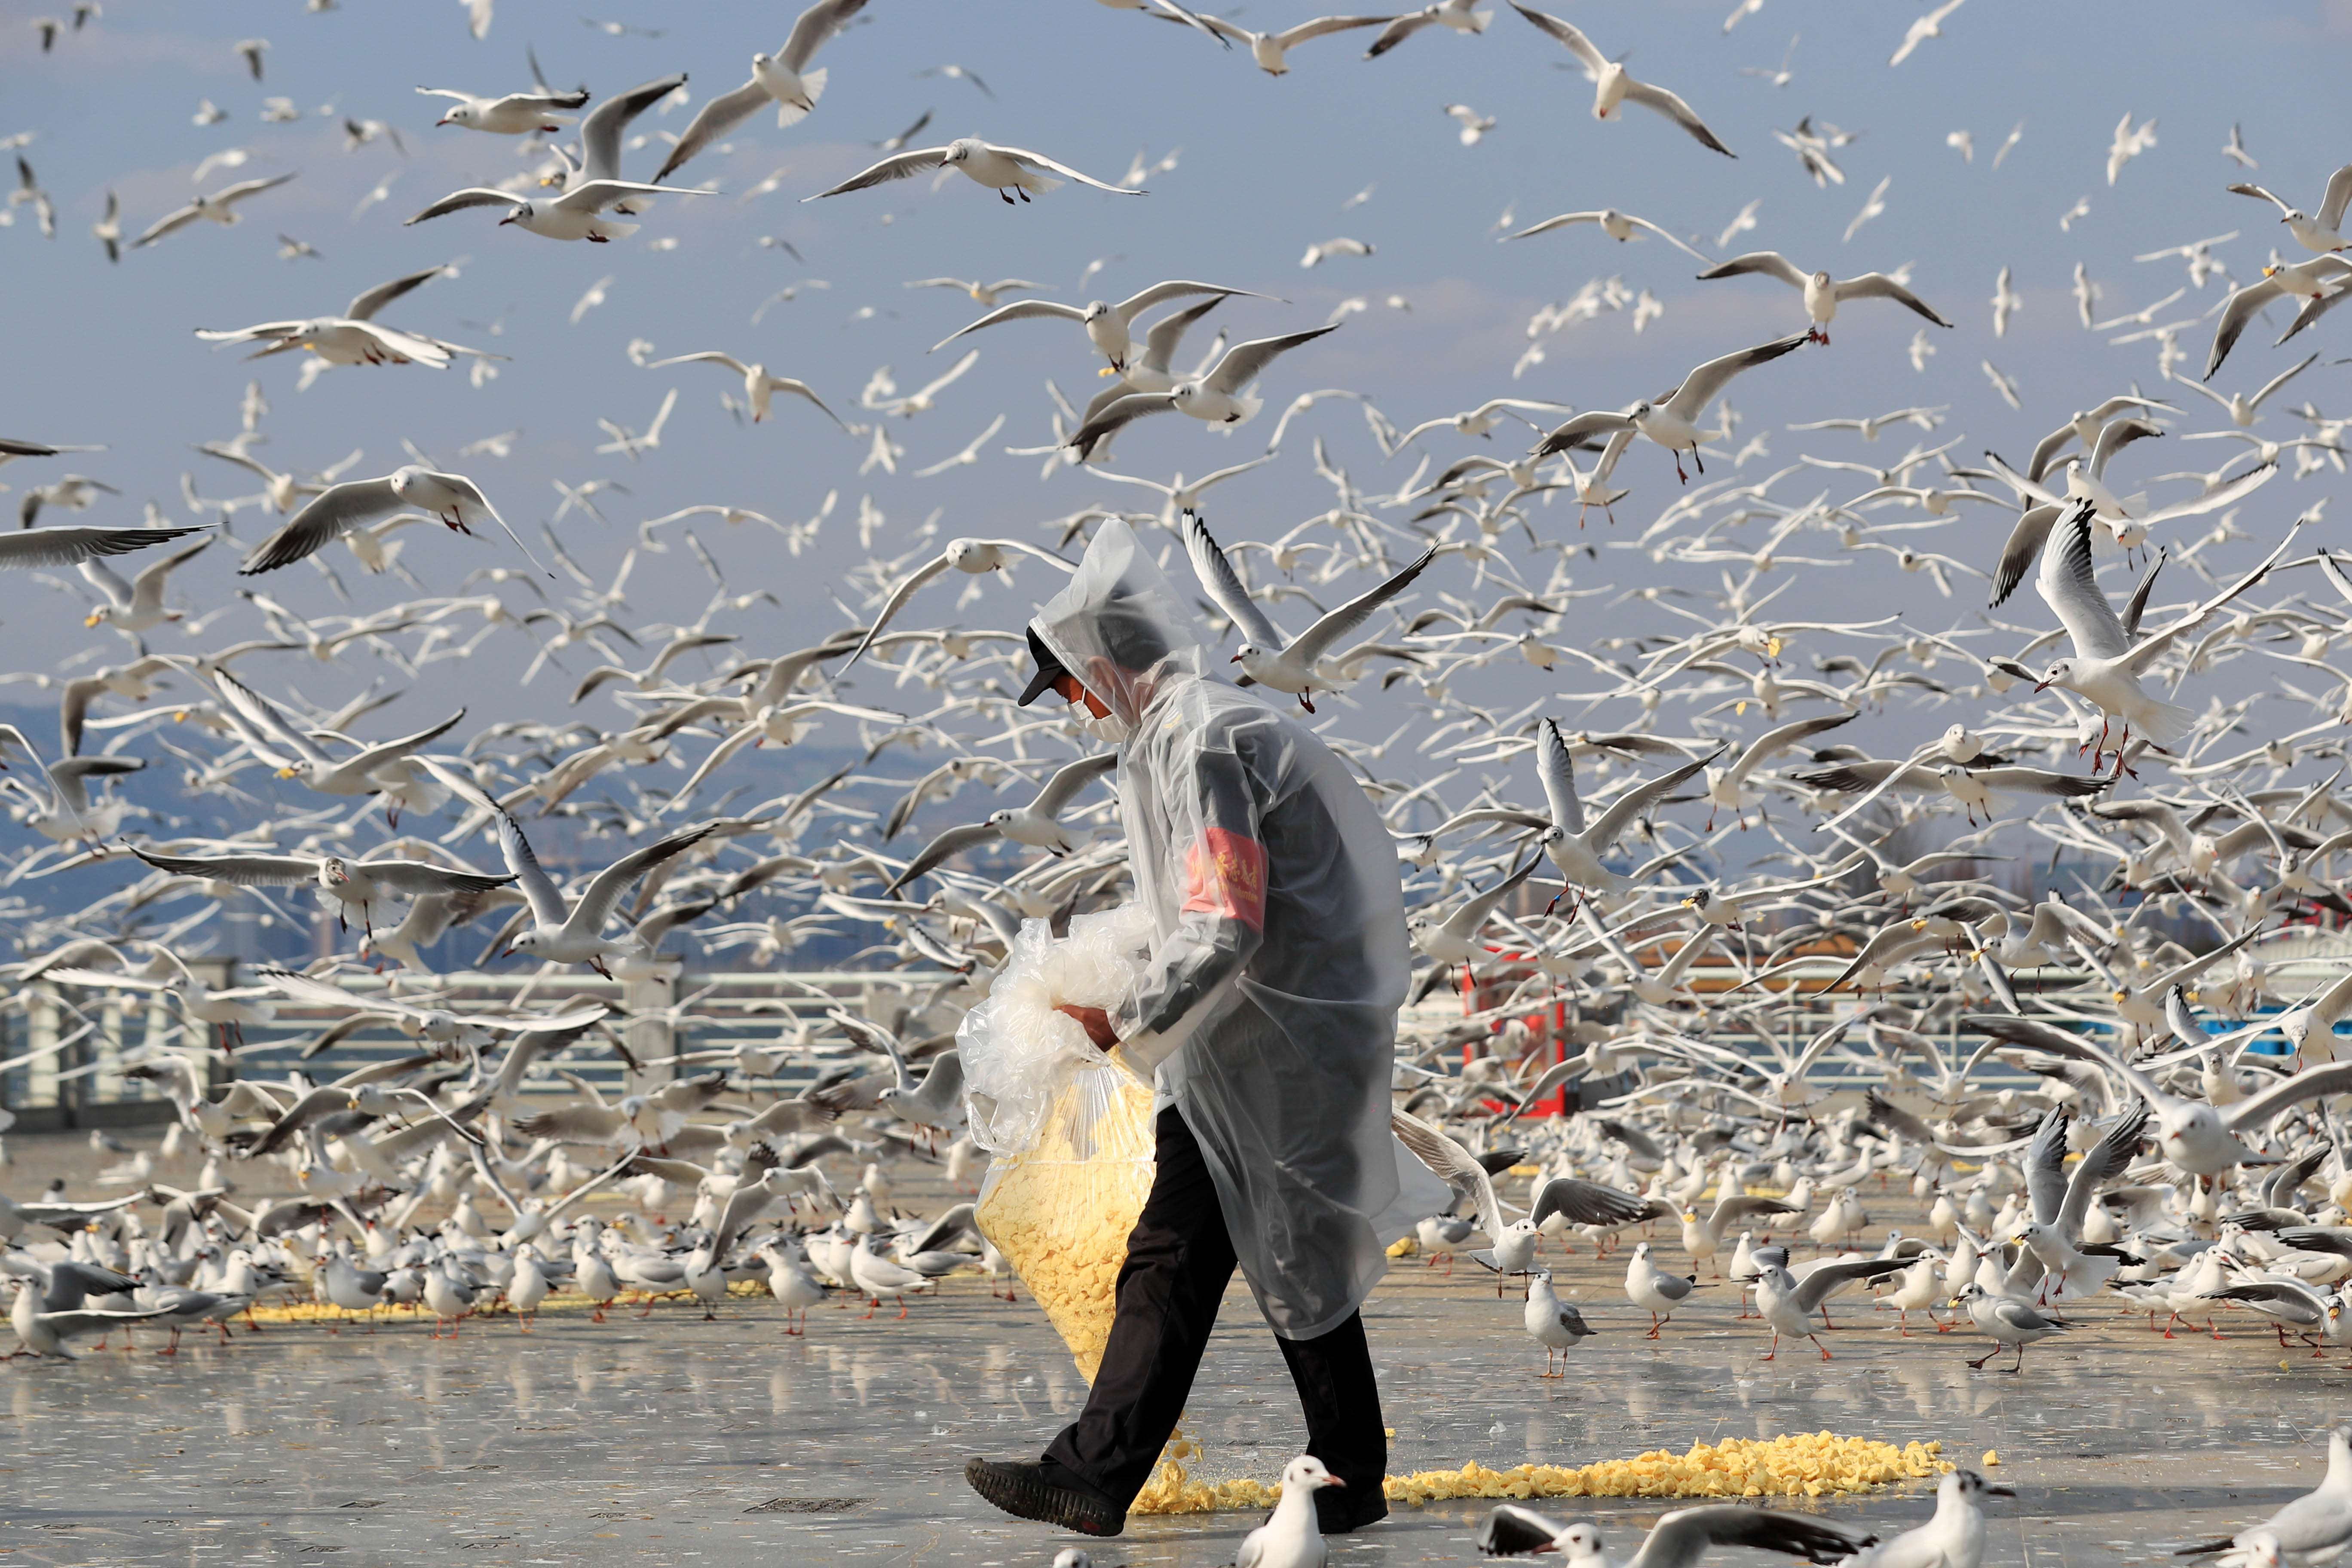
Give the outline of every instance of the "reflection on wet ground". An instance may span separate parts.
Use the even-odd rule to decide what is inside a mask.
[[[968,1455],[1032,1455],[1074,1411],[1085,1389],[1036,1309],[992,1300],[976,1278],[911,1301],[908,1319],[820,1306],[805,1340],[788,1337],[766,1298],[735,1298],[716,1324],[678,1304],[598,1322],[552,1312],[528,1336],[509,1318],[468,1322],[455,1342],[428,1340],[429,1321],[390,1319],[374,1333],[288,1322],[160,1358],[160,1335],[66,1363],[16,1360],[0,1373],[0,1553],[26,1563],[214,1563],[336,1555],[342,1561],[572,1563],[654,1557],[700,1562],[1045,1564],[1069,1538],[993,1513],[961,1484]],[[2020,1500],[1994,1505],[1993,1563],[2103,1564],[2242,1527],[2317,1480],[2347,1373],[2242,1315],[2169,1341],[2104,1302],[2068,1337],[2028,1350],[2023,1376],[1969,1372],[1962,1360],[1989,1347],[1973,1333],[1902,1337],[1860,1297],[1838,1299],[1831,1363],[1799,1345],[1763,1363],[1767,1336],[1735,1318],[1736,1286],[1710,1283],[1654,1344],[1619,1288],[1622,1265],[1547,1246],[1547,1258],[1602,1333],[1576,1349],[1565,1381],[1538,1381],[1543,1354],[1519,1330],[1520,1303],[1467,1264],[1451,1278],[1405,1259],[1367,1310],[1400,1470],[1541,1460],[1571,1465],[1717,1438],[1826,1429],[1900,1443],[1942,1439],[1947,1456],[1974,1465],[1991,1448]],[[1236,1288],[1191,1408],[1212,1476],[1275,1474],[1300,1440],[1296,1406],[1273,1343]],[[1400,1510],[1371,1532],[1334,1541],[1335,1561],[1470,1561],[1481,1503]],[[1105,1564],[1224,1564],[1255,1518],[1229,1514],[1138,1520],[1096,1554]],[[1895,1530],[1926,1517],[1927,1482],[1867,1498],[1806,1505]],[[1664,1503],[1538,1504],[1599,1518],[1620,1546]],[[1916,1223],[1906,1196],[1877,1194],[1877,1224]]]

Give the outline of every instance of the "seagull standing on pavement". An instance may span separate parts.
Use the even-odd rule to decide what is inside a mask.
[[[1986,1524],[1977,1501],[1983,1497],[2015,1498],[2013,1488],[1988,1480],[1981,1473],[1964,1467],[1947,1471],[1938,1482],[1936,1509],[1928,1522],[1849,1557],[1840,1568],[1982,1568],[1986,1543]]]
[[[1761,1195],[1736,1194],[1719,1198],[1703,1221],[1694,1206],[1683,1213],[1683,1236],[1685,1247],[1694,1263],[1709,1262],[1717,1256],[1725,1232],[1730,1224],[1755,1216],[1793,1214],[1799,1211],[1784,1202]]]
[[[1529,1277],[1524,1316],[1526,1331],[1547,1349],[1547,1368],[1543,1377],[1565,1377],[1565,1355],[1582,1339],[1595,1333],[1574,1305],[1560,1300],[1553,1289],[1550,1270],[1537,1270]],[[1559,1372],[1552,1370],[1555,1357],[1562,1363]]]
[[[2026,1345],[2067,1331],[2068,1324],[2047,1317],[2027,1303],[1988,1292],[1982,1284],[1971,1281],[1952,1303],[1966,1310],[1977,1328],[1996,1342],[1985,1356],[1968,1363],[1972,1369],[1981,1369],[2005,1347],[2015,1347],[2017,1360],[2011,1368],[2000,1370],[2013,1374],[2021,1368],[2022,1350]]]
[[[1328,1562],[1328,1548],[1320,1531],[1315,1494],[1323,1489],[1346,1486],[1344,1481],[1330,1473],[1319,1458],[1304,1454],[1289,1462],[1283,1472],[1281,1497],[1266,1522],[1245,1536],[1235,1556],[1234,1568],[1325,1568]]]
[[[1695,1276],[1675,1276],[1659,1269],[1652,1258],[1649,1242],[1637,1243],[1626,1272],[1624,1286],[1626,1296],[1637,1306],[1648,1309],[1653,1318],[1653,1327],[1644,1337],[1658,1340],[1664,1321],[1670,1321],[1674,1310],[1698,1287]]]
[[[1763,1361],[1776,1358],[1779,1340],[1784,1335],[1807,1338],[1820,1351],[1822,1361],[1833,1359],[1811,1328],[1811,1317],[1837,1289],[1859,1279],[1873,1279],[1906,1270],[1910,1260],[1897,1258],[1879,1258],[1826,1263],[1811,1268],[1801,1281],[1787,1268],[1789,1254],[1784,1247],[1755,1248],[1751,1255],[1758,1313],[1772,1330],[1773,1343]]]
[[[38,1356],[77,1360],[67,1348],[67,1341],[109,1331],[163,1316],[170,1308],[132,1310],[111,1310],[79,1308],[60,1310],[45,1310],[37,1284],[31,1279],[20,1277],[14,1280],[16,1291],[10,1315],[11,1325],[24,1350]]]

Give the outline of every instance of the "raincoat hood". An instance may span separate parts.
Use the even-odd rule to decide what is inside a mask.
[[[1183,599],[1125,521],[1111,518],[1098,528],[1071,581],[1042,606],[1029,626],[1038,638],[1082,685],[1130,728],[1172,674],[1203,675],[1207,668],[1206,652]]]

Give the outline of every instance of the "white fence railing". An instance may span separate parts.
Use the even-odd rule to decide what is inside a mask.
[[[168,1114],[154,1083],[121,1076],[124,1064],[162,1050],[180,1050],[205,1063],[214,1084],[241,1078],[283,1081],[298,1068],[321,1080],[418,1050],[418,1043],[388,1022],[371,1024],[306,1063],[300,1052],[348,1012],[274,998],[269,1020],[244,1025],[225,1048],[215,1027],[187,1016],[177,998],[159,993],[41,981],[26,987],[0,1018],[0,1102],[25,1130],[139,1122]],[[685,1052],[793,1047],[805,1026],[836,1006],[923,1035],[919,1008],[953,975],[923,971],[691,972],[666,963],[648,977],[620,982],[591,974],[541,976],[463,973],[439,976],[429,992],[404,986],[401,999],[457,1012],[502,1012],[586,996],[617,1005],[616,1031],[632,1061],[650,1065]],[[677,1075],[677,1068],[647,1066],[634,1074],[610,1043],[591,1039],[542,1064],[525,1082],[525,1090],[561,1098],[575,1091],[553,1072],[560,1068],[614,1097]],[[230,962],[214,961],[195,967],[200,980],[216,990],[251,981]],[[799,1064],[753,1082],[788,1089],[812,1076],[803,1049]],[[354,1003],[362,1008],[385,992],[368,977],[349,977]]]
[[[282,1081],[299,1068],[321,1080],[419,1048],[390,1023],[372,1024],[308,1063],[299,1053],[345,1013],[278,999],[268,1022],[247,1025],[235,1049],[221,1050],[211,1027],[189,1016],[179,998],[161,993],[37,980],[0,1007],[0,1103],[25,1131],[160,1120],[168,1110],[153,1083],[121,1076],[125,1064],[163,1048],[193,1053],[216,1084],[239,1077]],[[406,977],[401,998],[460,1011],[501,1012],[589,996],[627,1010],[615,1020],[629,1058],[648,1065],[687,1051],[777,1050],[795,1062],[749,1084],[789,1090],[811,1076],[803,1032],[830,1008],[845,1007],[898,1029],[911,1043],[952,1024],[950,1010],[921,1011],[957,977],[945,973],[900,971],[692,971],[667,963],[646,977],[620,982],[580,972],[540,975],[458,973],[438,977],[425,992]],[[2341,975],[2352,956],[2344,934],[2292,927],[2259,945],[2273,997],[2244,1016],[2271,1012]],[[1854,993],[1820,994],[1844,962],[1827,955],[1803,961],[1774,982],[1769,1017],[1785,1040],[1799,1044],[1857,1006]],[[615,1097],[677,1074],[670,1066],[633,1072],[608,1043],[591,1040],[541,1065],[525,1083],[526,1092],[572,1095],[557,1068]],[[1461,997],[1443,990],[1408,1011],[1407,1026],[1432,1036],[1464,1015]],[[2093,978],[2087,971],[2022,971],[2013,979],[2021,998],[2067,993]],[[1912,981],[1871,994],[1926,1013],[1944,997],[1941,980]],[[1717,1005],[1738,975],[1728,964],[1699,963],[1688,973],[1701,996]],[[233,960],[194,961],[198,980],[216,990],[251,982]],[[1530,992],[1512,1012],[1533,1021],[1552,1014],[1551,994]],[[368,975],[345,977],[358,1005],[385,994],[384,983]],[[2224,999],[2232,973],[2225,959],[2206,980],[2209,1007]],[[1762,1052],[1752,1034],[1738,1029],[1712,1037],[1730,1049]],[[1975,1044],[1942,1026],[1934,1032],[1957,1048]],[[1843,1077],[1849,1069],[1832,1065],[1824,1076]]]

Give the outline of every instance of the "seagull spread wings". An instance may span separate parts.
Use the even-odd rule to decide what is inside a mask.
[[[803,200],[806,201],[867,189],[945,166],[950,147],[945,145],[900,153],[879,162],[834,187]],[[1034,171],[1045,173],[1113,194],[1141,194],[1129,188],[1105,184],[1046,156],[1022,149],[989,144],[988,151]]]
[[[99,527],[40,527],[0,534],[0,569],[73,565],[89,561],[127,553],[199,531],[197,528]]]
[[[1399,1110],[1391,1112],[1391,1126],[1396,1136],[1427,1168],[1454,1189],[1458,1195],[1474,1200],[1479,1228],[1491,1238],[1500,1235],[1505,1226],[1502,1208],[1488,1171],[1464,1146],[1431,1124]]]
[[[777,102],[779,128],[789,127],[810,112],[799,104],[777,100],[757,74],[736,89],[710,99],[689,124],[656,174],[655,180],[662,180],[769,102]],[[800,15],[785,44],[777,53],[773,62],[800,81],[812,102],[822,93],[828,73],[807,68],[817,51],[862,10],[867,0],[820,0]]]

